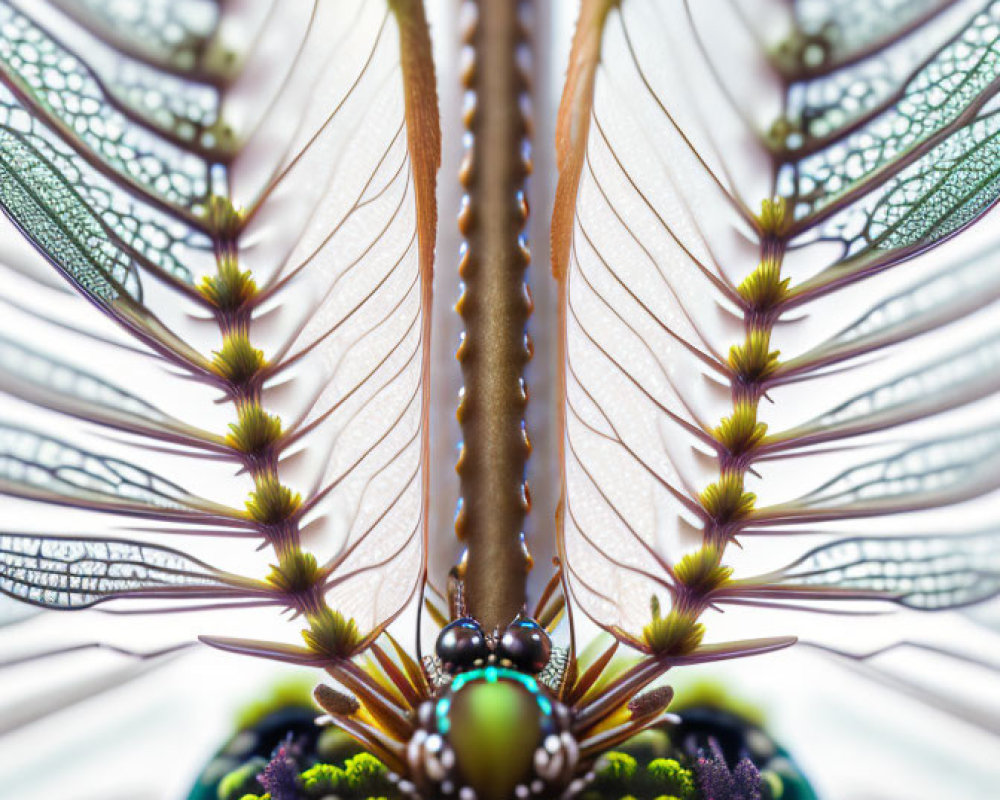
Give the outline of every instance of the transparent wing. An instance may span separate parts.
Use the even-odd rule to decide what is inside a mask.
[[[6,215],[0,259],[7,313],[0,328],[0,490],[13,498],[3,524],[0,572],[4,594],[54,609],[105,607],[114,613],[270,606],[303,615],[313,647],[350,656],[404,608],[423,579],[426,493],[426,351],[439,141],[429,39],[419,2],[218,3],[207,0],[131,4],[99,1],[0,2],[0,202]],[[188,624],[184,633],[246,634],[248,627],[224,617],[221,631]],[[41,276],[54,268],[75,291],[67,295]],[[125,535],[104,536],[111,523]]]
[[[554,265],[562,290],[564,379],[564,492],[560,540],[566,580],[578,608],[620,639],[671,664],[708,654],[701,637],[734,633],[794,635],[846,645],[922,637],[917,610],[960,616],[957,609],[996,597],[998,540],[993,526],[1000,479],[997,457],[995,207],[1000,191],[1000,163],[995,152],[999,80],[997,3],[627,3],[584,2],[560,114],[560,182],[553,221]],[[969,636],[967,624],[939,625],[934,646],[956,654]],[[827,613],[861,613],[821,627],[794,611],[806,607]],[[901,609],[892,623],[868,614],[893,609]]]
[[[4,556],[0,568],[0,591],[12,598],[45,608],[60,609],[88,608],[106,600],[129,596],[169,597],[183,587],[196,587],[208,596],[226,596],[225,583],[216,571],[178,551],[124,540],[3,534],[0,538],[0,552]]]

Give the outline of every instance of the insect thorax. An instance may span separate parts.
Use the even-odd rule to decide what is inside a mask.
[[[555,690],[565,665],[565,653],[560,650],[553,651],[547,634],[534,620],[518,618],[500,635],[487,636],[475,620],[463,617],[445,626],[438,639],[435,658],[427,660],[428,672],[438,680],[436,695],[418,708],[418,726],[406,750],[411,780],[400,781],[399,789],[416,797],[432,795],[467,800],[507,800],[511,798],[552,797],[561,795],[576,775],[580,751],[572,730],[572,712],[556,698]]]

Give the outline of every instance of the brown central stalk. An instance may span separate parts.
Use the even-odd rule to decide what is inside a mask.
[[[529,82],[518,61],[518,51],[527,47],[525,33],[518,19],[522,4],[513,0],[471,0],[470,5],[477,12],[462,36],[474,55],[462,78],[469,96],[465,122],[472,141],[459,177],[467,194],[459,223],[466,247],[459,269],[465,287],[457,307],[465,323],[465,336],[458,353],[464,377],[464,393],[458,411],[464,442],[456,469],[460,475],[462,508],[456,521],[456,533],[467,546],[465,577],[468,610],[488,630],[506,625],[524,606],[529,561],[521,539],[529,501],[523,475],[530,448],[524,428],[525,403],[524,369],[531,355],[525,329],[532,305],[524,279],[530,256],[521,236],[528,215],[523,191],[530,167],[523,150],[530,127],[523,108]]]

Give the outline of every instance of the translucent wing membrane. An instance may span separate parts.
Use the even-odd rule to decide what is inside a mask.
[[[0,2],[0,202],[8,220],[0,253],[7,313],[0,335],[0,487],[34,530],[0,535],[0,593],[52,610],[100,607],[113,613],[274,606],[303,616],[306,647],[225,640],[226,648],[320,663],[354,655],[404,608],[423,579],[426,491],[426,344],[435,225],[434,184],[439,155],[434,79],[423,12],[418,2],[314,2],[225,4],[207,0],[135,3],[110,0]],[[108,512],[129,535],[112,539],[82,534],[109,526]],[[54,266],[77,292],[69,296],[41,277]],[[237,621],[224,630],[187,629],[187,634],[242,634]],[[177,550],[163,541],[174,534],[186,535]]]
[[[832,593],[857,594],[863,597],[867,592],[878,598],[890,597],[903,606],[928,610],[959,607],[990,599],[1000,592],[1000,532],[983,531],[977,533],[946,536],[876,537],[842,539],[814,549],[782,571],[779,585],[772,596],[792,595],[799,588],[809,595],[815,587],[828,587]],[[773,589],[763,587],[755,590],[766,596]]]
[[[765,624],[719,624],[712,610],[748,606],[845,613],[937,611],[947,613],[997,597],[997,535],[992,528],[1000,485],[997,451],[996,201],[1000,194],[997,142],[1000,4],[979,2],[681,3],[584,2],[558,124],[560,180],[553,222],[554,267],[562,289],[564,384],[564,488],[560,540],[568,588],[578,607],[621,640],[671,665],[780,647],[791,637],[705,646],[714,629],[761,631]],[[797,616],[760,614],[759,620],[781,619],[767,633],[818,635]],[[855,632],[873,630],[890,641],[907,627],[852,618]]]
[[[82,26],[107,42],[117,50],[127,52],[165,70],[175,70],[183,75],[194,74],[204,71],[213,34],[219,22],[221,3],[216,0],[153,0],[139,4],[135,4],[105,0],[57,0],[54,4]]]
[[[0,553],[4,554],[0,568],[0,591],[9,596],[44,608],[63,609],[87,608],[109,599],[121,597],[170,596],[173,590],[184,587],[224,594],[225,586],[213,569],[175,550],[123,540],[58,537],[47,538],[17,534],[2,534],[0,538]]]
[[[99,421],[109,427],[175,442],[190,442],[206,448],[214,446],[224,453],[226,446],[225,437],[195,428],[165,414],[149,402],[101,377],[14,340],[0,336],[0,385],[5,393],[35,405],[64,413],[84,420]]]
[[[11,218],[32,240],[40,249],[64,267],[65,272],[90,296],[105,303],[111,303],[123,295],[137,298],[141,296],[140,284],[132,264],[125,254],[107,243],[104,227],[96,215],[80,204],[71,187],[54,165],[45,162],[38,151],[14,133],[5,130],[3,134],[4,156],[4,204]],[[63,227],[39,200],[39,194],[46,194],[55,204],[66,208]]]
[[[948,0],[878,0],[871,2],[856,0],[799,0],[793,4],[798,36],[790,38],[789,43],[799,45],[797,54],[805,66],[818,70],[836,63],[856,58],[893,40],[900,33],[924,22],[949,4]]]
[[[6,85],[10,94],[8,108],[12,111],[24,109],[62,139],[73,137],[84,147],[83,155],[98,171],[111,172],[115,181],[180,215],[205,204],[209,191],[209,163],[150,133],[145,126],[129,125],[128,108],[120,110],[118,98],[105,91],[97,75],[69,49],[60,45],[46,29],[9,7],[4,9]]]
[[[22,427],[0,424],[0,484],[8,494],[106,510],[158,515],[201,506],[208,514],[210,506],[201,503],[179,486],[158,477],[153,473],[125,462],[83,450],[64,442]]]

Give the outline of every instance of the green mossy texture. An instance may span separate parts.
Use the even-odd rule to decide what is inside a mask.
[[[345,760],[340,766],[328,764],[317,764],[302,772],[299,777],[302,800],[320,800],[332,796],[345,800],[389,800],[398,796],[387,779],[388,770],[378,759],[368,753],[360,753]],[[270,800],[270,794],[259,795],[243,792],[224,792],[224,787],[244,788],[234,782],[230,784],[229,779],[244,771],[242,767],[224,778],[219,785],[218,800]]]
[[[671,741],[671,726],[649,729],[601,757],[595,767],[596,781],[581,794],[580,800],[708,800],[700,790],[691,757]],[[344,732],[333,726],[324,728],[301,753],[298,800],[399,800],[400,796],[387,778],[388,769],[375,757],[365,752]],[[252,758],[248,752],[242,761],[230,760],[230,768],[210,782],[198,782],[208,791],[192,793],[188,800],[272,800],[257,780],[267,762],[259,747]],[[675,706],[678,712],[712,709],[752,729],[762,730],[765,714],[759,709],[732,696],[716,683],[699,681],[687,686]],[[276,687],[274,691],[246,709],[238,726],[245,736],[249,731],[276,730],[274,720],[292,708],[299,708],[310,723],[310,681],[291,681]],[[816,800],[815,794],[784,751],[775,746],[765,764],[761,764],[762,800]]]
[[[646,798],[670,798],[674,800],[699,800],[694,773],[674,758],[657,758],[650,760],[635,757],[627,752],[613,751],[604,755],[598,764],[595,783],[582,795],[581,800],[605,800],[612,798],[642,800]]]
[[[668,749],[669,757],[649,757],[663,750],[663,738],[641,736],[624,746],[622,750],[608,752],[599,760],[594,783],[580,796],[580,800],[708,800],[698,788],[696,776],[683,755]],[[302,800],[324,800],[330,796],[346,800],[394,800],[399,796],[386,778],[387,770],[376,758],[365,752],[345,759],[341,765],[316,764],[299,775]],[[763,783],[762,800],[813,800],[815,796],[797,773],[764,769],[762,773]],[[246,792],[249,763],[225,777],[219,784],[218,800],[272,800],[268,794],[258,795]]]

